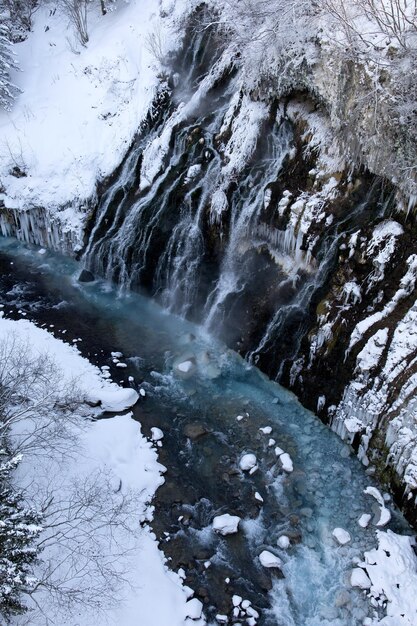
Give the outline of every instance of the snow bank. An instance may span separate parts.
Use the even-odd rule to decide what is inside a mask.
[[[68,455],[57,449],[44,456],[32,458],[30,452],[24,456],[16,477],[20,487],[24,487],[36,506],[45,490],[54,495],[54,508],[59,508],[59,498],[67,498],[75,484],[88,485],[92,476],[101,476],[94,485],[98,497],[110,502],[122,497],[134,498],[128,526],[135,530],[132,536],[124,525],[107,528],[105,523],[94,537],[94,547],[86,543],[88,516],[84,519],[82,531],[86,560],[90,558],[88,550],[101,549],[110,553],[120,545],[128,549],[126,556],[115,556],[113,565],[122,575],[117,593],[120,601],[105,610],[98,621],[127,626],[184,626],[192,606],[196,617],[196,602],[186,604],[190,594],[182,585],[180,578],[168,570],[153,534],[146,527],[140,528],[139,521],[151,520],[153,511],[149,504],[156,490],[163,482],[164,467],[158,463],[154,446],[142,436],[140,424],[127,415],[91,422],[79,417],[79,421],[71,419],[69,437],[77,442]],[[16,321],[0,318],[0,341],[13,335],[19,343],[28,346],[33,356],[47,354],[60,370],[64,386],[72,384],[89,398],[93,395],[112,406],[128,405],[136,396],[102,379],[100,370],[83,358],[75,347],[64,343],[27,320]],[[84,608],[75,615],[68,613],[63,605],[51,603],[51,596],[41,592],[36,598],[45,613],[40,614],[35,610],[30,613],[30,626],[43,626],[46,620],[71,626],[89,626],[98,622],[94,609]],[[59,544],[47,542],[40,558],[57,566],[57,576],[60,576],[61,559],[65,568],[65,542]],[[27,624],[27,616],[13,618],[15,624]],[[68,529],[68,536],[75,533],[73,539],[77,540],[77,526],[74,520],[75,530]],[[196,626],[201,626],[206,622],[202,618],[194,622]],[[57,517],[56,521],[65,523],[65,518]]]
[[[377,600],[382,599],[387,600],[386,616],[380,620],[376,619],[370,623],[386,626],[414,626],[417,622],[417,597],[415,591],[417,587],[417,560],[412,548],[415,540],[411,537],[398,535],[389,530],[387,532],[377,531],[378,548],[365,553],[365,561],[366,571],[371,583],[370,595]]]
[[[47,355],[53,359],[63,371],[64,383],[69,387],[74,386],[84,401],[95,404],[100,403],[102,408],[107,411],[114,412],[122,411],[131,407],[135,404],[139,397],[136,391],[130,388],[124,389],[115,384],[107,381],[102,372],[81,356],[77,348],[73,345],[69,345],[54,337],[45,330],[36,326],[28,320],[20,320],[16,321],[0,318],[0,339],[4,340],[11,334],[15,334],[23,344],[29,346],[33,354],[40,355]]]

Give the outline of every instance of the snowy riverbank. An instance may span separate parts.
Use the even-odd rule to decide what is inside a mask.
[[[103,398],[108,402],[111,396],[113,411],[121,410],[137,398],[134,391],[126,402],[126,391],[102,377],[102,373],[82,357],[74,346],[68,345],[26,320],[14,321],[2,318],[0,322],[0,343],[13,338],[17,345],[29,346],[32,356],[44,355],[51,359],[65,389],[73,386],[81,396],[76,400],[81,402],[71,420],[64,448],[24,455],[17,474],[17,486],[24,489],[32,504],[39,505],[48,491],[55,500],[54,508],[62,510],[53,516],[54,527],[69,523],[64,504],[73,497],[74,485],[92,486],[95,493],[103,499],[104,508],[92,508],[92,514],[97,517],[97,512],[102,515],[103,527],[99,529],[86,510],[79,520],[75,515],[65,535],[54,541],[51,529],[46,527],[39,541],[46,546],[34,574],[44,576],[45,563],[54,569],[53,581],[77,589],[77,583],[86,588],[98,582],[87,579],[90,566],[92,578],[95,573],[90,560],[96,549],[120,578],[119,585],[107,592],[118,599],[115,604],[107,598],[98,598],[104,622],[126,626],[183,626],[190,609],[186,604],[190,591],[183,588],[180,577],[168,570],[155,538],[146,523],[152,519],[153,510],[150,504],[157,488],[163,481],[164,467],[159,464],[154,446],[142,435],[140,426],[129,413],[104,420],[90,421],[99,412],[82,401]],[[89,626],[97,621],[97,607],[84,606],[81,592],[79,607],[69,613],[57,594],[40,591],[34,597],[43,609],[29,603],[32,612],[12,622],[18,624],[42,625],[46,623]],[[118,526],[112,527],[113,506],[120,505],[121,498],[131,499],[131,505]],[[75,553],[79,570],[71,570],[69,565]],[[25,426],[20,424],[20,432],[25,432]],[[78,552],[77,544],[82,545],[82,551]],[[52,395],[60,390],[50,389]],[[81,571],[85,566],[87,575]],[[197,620],[196,625],[204,623]]]

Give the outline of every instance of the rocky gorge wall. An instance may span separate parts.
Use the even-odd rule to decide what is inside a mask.
[[[88,269],[130,288],[144,287],[172,310],[203,323],[253,363],[296,393],[300,400],[351,445],[365,466],[373,467],[391,489],[411,522],[417,524],[417,422],[414,396],[417,384],[417,249],[417,227],[413,211],[415,184],[412,174],[414,144],[407,139],[383,99],[378,102],[378,127],[375,126],[375,103],[370,97],[364,69],[350,64],[340,71],[342,61],[323,45],[318,59],[284,94],[247,89],[238,58],[223,45],[213,57],[213,31],[186,33],[183,58],[176,58],[147,119],[115,174],[98,185],[97,197],[80,207],[67,207],[52,213],[37,207],[26,211],[0,206],[1,233],[80,256]]]

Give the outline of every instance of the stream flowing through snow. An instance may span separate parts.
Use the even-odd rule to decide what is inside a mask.
[[[363,492],[369,486],[377,486],[372,477],[350,453],[348,448],[292,395],[210,335],[205,330],[163,310],[151,300],[138,294],[121,295],[104,280],[82,285],[77,280],[81,268],[75,261],[8,239],[0,239],[0,285],[5,315],[14,318],[26,317],[45,327],[59,337],[77,344],[82,354],[101,367],[117,382],[143,390],[133,415],[141,422],[145,435],[151,436],[151,427],[161,429],[164,435],[159,451],[160,461],[167,467],[166,480],[156,495],[153,528],[170,563],[203,601],[209,621],[223,615],[232,623],[290,626],[359,626],[375,609],[361,591],[350,586],[350,571],[376,543],[375,525],[381,517],[377,500]],[[225,536],[212,531],[213,517],[229,513],[240,517],[239,532]],[[406,522],[389,501],[392,516],[387,528],[411,534]],[[265,550],[278,557],[279,568],[265,567],[258,556]],[[257,470],[251,474],[242,468],[242,455],[255,454]],[[339,527],[350,533],[350,541],[343,546],[332,534]],[[370,513],[371,523],[364,529],[357,522],[363,513]],[[246,609],[233,606],[232,596],[247,599]],[[111,352],[121,352],[123,356],[111,356]]]

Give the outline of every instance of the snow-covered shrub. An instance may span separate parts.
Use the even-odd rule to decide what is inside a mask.
[[[343,0],[323,0],[323,8],[333,20],[335,24],[342,33],[351,50],[365,50],[371,48],[382,50],[388,45],[393,46],[392,53],[396,47],[404,51],[417,50],[417,3],[410,0],[351,0],[347,2]]]
[[[314,38],[317,9],[313,0],[229,0],[225,3],[214,0],[217,4],[221,22],[227,30],[237,52],[241,57],[247,85],[255,89],[267,85],[279,93],[283,93],[301,80],[305,66],[310,64],[315,56]]]
[[[42,517],[33,509],[25,505],[24,500],[20,492],[15,490],[12,484],[12,474],[20,460],[20,456],[15,456],[10,459],[0,462],[0,612],[6,619],[13,614],[23,613],[26,609],[22,597],[22,593],[30,593],[35,587],[38,581],[32,574],[32,568],[38,557],[38,550],[36,541],[42,529],[41,525]],[[7,459],[8,455],[4,451],[0,451],[2,457]]]

